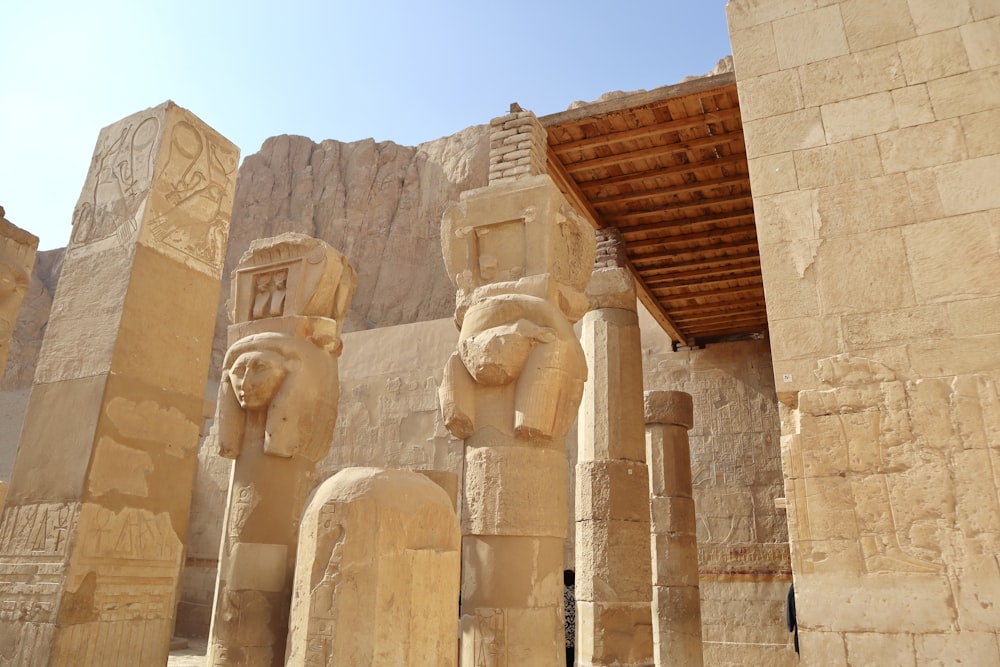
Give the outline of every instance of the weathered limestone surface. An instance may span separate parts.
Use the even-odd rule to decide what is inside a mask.
[[[210,351],[209,345],[233,195],[238,150],[190,113],[169,102],[114,123],[100,133],[90,172],[74,214],[73,236],[43,344],[0,527],[0,588],[4,601],[0,637],[6,661],[13,665],[105,665],[113,659],[134,664],[162,664],[166,659],[177,596]]]
[[[946,652],[948,662],[993,664],[1000,661],[996,624],[984,620],[1000,599],[998,508],[996,386],[1000,369],[1000,204],[996,186],[1000,152],[996,2],[942,2],[912,0],[810,2],[731,0],[728,10],[753,190],[778,394],[787,407],[782,433],[792,559],[798,602],[803,665],[936,664]]]
[[[653,391],[645,393],[646,446],[651,497],[651,517],[654,607],[656,611],[653,627],[656,665],[682,664],[695,666],[703,664],[703,657],[695,511],[693,498],[689,446],[687,432],[694,424],[692,396],[683,392],[671,391]]]
[[[38,238],[14,225],[4,217],[6,211],[0,206],[0,378],[6,365],[11,340],[22,301],[28,289],[38,243]]]
[[[692,480],[697,529],[704,664],[713,665],[753,663],[780,666],[797,664],[785,623],[785,598],[792,577],[785,512],[775,508],[775,499],[784,496],[781,462],[779,414],[767,342],[751,341],[711,345],[704,349],[672,352],[668,341],[649,315],[640,309],[646,389],[680,390],[692,396],[694,425],[689,432]]]
[[[528,164],[525,173],[500,174],[490,187],[463,193],[460,203],[447,210],[442,222],[442,247],[446,265],[456,287],[456,323],[460,328],[458,349],[447,362],[439,394],[446,428],[465,443],[461,664],[465,665],[552,665],[564,659],[562,572],[567,519],[565,434],[574,420],[587,374],[586,361],[571,325],[588,307],[583,291],[590,277],[594,256],[593,234],[546,174],[532,175],[540,166]],[[516,112],[491,123],[491,159],[505,160],[505,135],[516,127],[530,127],[538,122],[530,112]],[[544,132],[524,132],[528,137],[544,137]]]
[[[218,405],[218,442],[220,456],[235,459],[223,531],[210,641],[209,665],[283,665],[300,516],[314,484],[316,464],[327,452],[336,419],[339,394],[337,359],[342,349],[342,323],[357,284],[357,277],[345,258],[322,241],[291,233],[253,242],[232,277],[230,345],[224,360]]]
[[[576,494],[576,545],[575,589],[577,610],[576,654],[579,665],[650,665],[654,664],[651,574],[649,554],[649,492],[642,408],[642,353],[633,278],[624,264],[624,240],[612,230],[597,231],[597,259],[587,292],[591,308],[581,320],[581,342],[587,359],[589,374],[579,412]]]
[[[461,559],[461,529],[449,494],[425,476],[414,472],[372,468],[346,468],[324,482],[314,492],[303,515],[298,547],[288,644],[287,666],[366,665],[392,667],[399,665],[428,665],[451,667],[457,663],[456,629]]]

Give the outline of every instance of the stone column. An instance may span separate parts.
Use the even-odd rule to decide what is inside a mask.
[[[491,186],[464,193],[459,203],[446,211],[441,225],[445,264],[457,288],[456,321],[460,329],[458,349],[445,368],[440,395],[445,424],[454,435],[465,440],[465,470],[463,504],[463,576],[461,610],[461,663],[469,667],[550,667],[564,660],[563,593],[562,575],[567,518],[567,462],[564,438],[576,415],[587,371],[585,357],[571,326],[587,309],[583,292],[593,267],[594,235],[547,175],[537,173],[544,164],[544,147],[530,148],[544,139],[544,131],[530,112],[515,112],[491,123]]]
[[[339,383],[337,369],[343,322],[356,286],[356,275],[344,257],[320,240],[292,233],[253,242],[233,273],[228,350],[225,356],[218,405],[220,455],[235,459],[226,511],[210,637],[208,664],[220,666],[283,666],[299,524],[308,495],[314,487],[316,463],[328,453],[337,414]]]
[[[178,592],[214,327],[239,151],[191,113],[169,102],[112,124],[100,133],[90,171],[74,215],[74,226],[35,375],[0,529],[0,651],[8,665],[149,665],[166,663]]]
[[[300,535],[289,634],[287,667],[339,665],[455,667],[457,650],[455,633],[459,591],[461,530],[451,500],[443,489],[419,472],[370,468],[346,468],[321,484],[312,496],[304,513]]]
[[[9,222],[5,217],[5,210],[0,206],[0,378],[2,378],[6,365],[11,340],[20,306],[28,287],[39,239]],[[0,499],[0,508],[2,508],[2,499]]]
[[[651,496],[654,615],[653,633],[656,667],[679,664],[691,666],[703,664],[697,541],[688,433],[693,424],[693,403],[691,395],[681,391],[650,391],[645,394],[646,444]]]
[[[590,373],[579,412],[576,514],[576,549],[577,659],[579,665],[653,665],[651,590],[649,493],[643,413],[642,356],[633,277],[625,266],[624,243],[617,229],[597,231],[597,259],[587,292],[591,309],[583,318],[581,338]]]

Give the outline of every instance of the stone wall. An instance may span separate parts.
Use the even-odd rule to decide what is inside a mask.
[[[1000,4],[992,0],[774,0],[731,0],[728,11],[760,245],[778,396],[788,407],[783,422],[783,458],[803,663],[826,665],[1000,663],[995,609],[1000,605],[1000,402],[1000,253]]]
[[[694,425],[689,433],[693,488],[697,526],[704,659],[706,665],[746,664],[789,665],[796,663],[789,632],[785,629],[785,600],[791,577],[785,511],[776,508],[775,500],[784,496],[780,452],[780,426],[768,342],[750,341],[711,345],[703,349],[672,352],[668,339],[650,319],[642,318],[645,388],[683,391],[693,395]]]

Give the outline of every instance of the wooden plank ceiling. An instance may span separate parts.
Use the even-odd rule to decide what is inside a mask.
[[[741,120],[734,75],[726,73],[584,106],[538,119],[548,131],[549,171],[573,203],[590,218],[595,228],[615,227],[624,235],[630,267],[636,277],[640,298],[678,346],[764,336],[767,326],[758,248]]]

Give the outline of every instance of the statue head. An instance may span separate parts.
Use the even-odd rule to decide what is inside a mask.
[[[284,356],[273,350],[249,350],[237,357],[229,371],[228,376],[240,406],[247,410],[255,410],[267,407],[275,397],[289,371]]]

